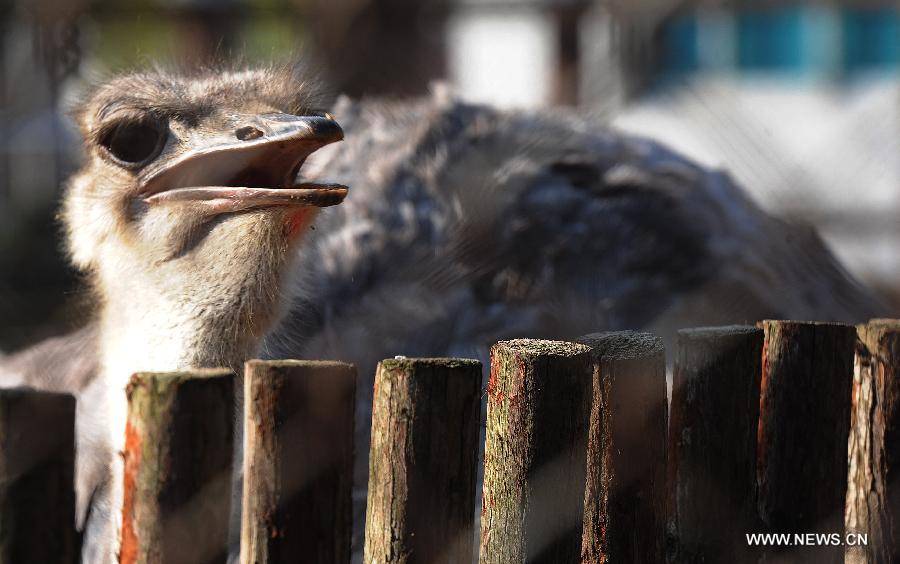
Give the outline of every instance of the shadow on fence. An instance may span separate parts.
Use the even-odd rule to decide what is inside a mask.
[[[375,379],[364,562],[758,562],[891,562],[900,560],[900,486],[895,476],[900,449],[897,420],[900,412],[900,320],[875,320],[862,326],[784,321],[679,331],[676,342],[671,410],[667,404],[665,355],[661,340],[647,333],[623,332],[590,334],[573,343],[522,339],[497,343],[491,350],[480,518],[476,514],[482,365],[463,359],[390,359],[379,364]],[[241,562],[350,562],[355,367],[340,362],[250,361],[245,369],[245,436]],[[205,562],[223,558],[227,548],[234,378],[229,371],[207,370],[173,374],[137,374],[130,384],[121,562]],[[74,403],[70,397],[22,390],[2,390],[0,396],[0,558],[4,562],[77,562],[73,493]],[[784,535],[760,542],[752,534]]]

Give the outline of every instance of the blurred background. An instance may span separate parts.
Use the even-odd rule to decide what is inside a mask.
[[[896,0],[825,2],[621,0],[0,0],[0,349],[8,351],[76,324],[79,281],[63,262],[55,214],[62,181],[79,165],[78,138],[65,114],[66,105],[92,78],[154,62],[201,63],[239,56],[250,63],[303,57],[323,74],[333,91],[358,96],[413,96],[427,92],[432,81],[446,80],[461,98],[511,108],[537,108],[554,105],[576,106],[603,116],[617,128],[658,139],[708,166],[728,169],[762,207],[775,214],[816,225],[833,250],[852,272],[900,307],[900,3]]]

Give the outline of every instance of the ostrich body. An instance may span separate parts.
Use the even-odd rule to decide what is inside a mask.
[[[105,85],[83,104],[78,118],[86,143],[87,162],[69,183],[62,211],[72,263],[87,274],[98,303],[97,319],[79,331],[7,357],[0,367],[3,384],[69,391],[78,395],[77,493],[79,526],[86,526],[85,562],[115,562],[121,494],[121,459],[126,403],[124,390],[131,373],[217,366],[239,369],[248,357],[338,359],[356,363],[360,371],[361,438],[365,436],[370,389],[366,384],[378,359],[398,355],[487,357],[488,347],[497,340],[523,336],[563,339],[602,329],[649,328],[669,337],[677,327],[754,321],[769,317],[859,321],[879,313],[878,304],[847,275],[810,230],[775,220],[752,205],[724,173],[709,171],[656,144],[612,132],[592,118],[568,111],[506,112],[459,102],[441,92],[417,101],[390,104],[341,100],[330,110],[347,135],[342,144],[340,127],[326,114],[310,111],[308,87],[287,71],[262,70],[176,77],[155,73],[128,75]],[[346,193],[341,184],[352,187],[345,202],[321,213],[312,230],[317,208],[339,203]],[[339,184],[311,184],[320,177]]]

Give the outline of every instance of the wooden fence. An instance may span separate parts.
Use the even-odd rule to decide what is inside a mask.
[[[375,378],[364,549],[365,563],[438,562],[896,562],[900,557],[900,425],[900,320],[875,320],[863,326],[785,321],[679,331],[674,347],[671,403],[666,395],[666,359],[661,339],[643,332],[592,333],[574,342],[518,340],[499,342],[491,350],[490,378],[483,392],[480,362],[460,359],[390,359],[379,364]],[[347,562],[351,561],[353,440],[356,370],[340,362],[250,361],[245,368],[245,440],[241,563]],[[234,375],[220,369],[184,373],[135,375],[129,387],[121,563],[225,561],[230,500]],[[75,410],[72,397],[21,390],[0,391],[0,562],[76,562],[77,551],[72,490]],[[479,466],[481,407],[487,394],[483,467]],[[476,508],[480,470],[483,469],[481,508]],[[776,534],[765,542],[747,535]]]

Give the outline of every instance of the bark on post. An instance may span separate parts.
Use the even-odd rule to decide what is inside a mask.
[[[748,546],[745,535],[761,531],[756,504],[756,456],[763,331],[755,327],[733,326],[683,330],[678,332],[673,381],[671,417],[669,426],[667,493],[671,539],[669,562],[755,562],[760,549]]]
[[[249,361],[245,369],[245,442],[241,548],[241,562],[249,564],[311,562],[341,563],[350,561],[350,544],[352,528],[351,500],[356,369],[351,365],[338,362],[290,361]]]
[[[473,552],[481,383],[481,363],[474,360],[452,359],[393,359],[380,362],[376,373],[370,455],[364,562],[391,563],[420,562],[456,564],[472,561]]]
[[[584,500],[584,523],[581,548],[581,561],[585,563],[608,562],[662,562],[665,554],[665,452],[667,407],[664,348],[661,339],[651,334],[625,331],[593,334],[582,337],[578,341],[591,347],[593,362],[593,392],[587,461],[587,473]]]
[[[811,323],[769,320],[760,323],[765,333],[757,459],[760,515],[768,532],[838,534],[843,541],[845,497],[847,482],[847,454],[856,331],[852,326],[830,323]],[[771,558],[787,558],[796,562],[843,562],[843,547],[833,546],[769,547],[763,551]]]
[[[210,369],[175,373],[138,373],[133,376],[127,389],[129,410],[126,431],[123,517],[120,562],[125,564],[169,562],[190,563],[223,562],[227,556],[228,515],[230,506],[234,417],[234,374],[231,370]]]
[[[480,560],[481,564],[521,562],[575,562],[580,555],[585,483],[585,463],[592,380],[590,349],[585,345],[563,342],[521,339],[501,342],[492,347],[488,395],[483,497],[481,521]]]
[[[68,564],[79,561],[75,530],[74,458],[75,450],[75,398],[71,395],[23,389],[0,389],[0,562],[7,563],[47,562]]]
[[[850,466],[847,495],[846,532],[865,534],[868,542],[866,546],[848,546],[845,561],[852,564],[871,563],[888,563],[900,561],[900,320],[874,320],[858,327],[859,342],[854,373],[854,397],[849,446]]]

